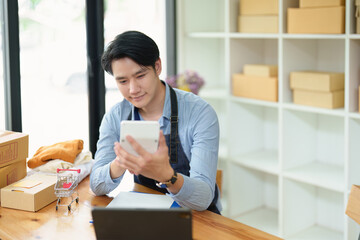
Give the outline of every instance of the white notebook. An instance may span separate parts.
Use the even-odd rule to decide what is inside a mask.
[[[174,201],[171,197],[167,195],[157,194],[153,194],[134,192],[120,192],[108,205],[107,207],[116,208],[140,208],[167,209],[171,207]]]

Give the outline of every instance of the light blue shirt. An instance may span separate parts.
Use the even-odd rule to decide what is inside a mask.
[[[201,211],[207,209],[214,197],[216,174],[218,158],[219,138],[219,127],[217,115],[211,106],[202,99],[194,94],[176,89],[178,105],[178,133],[185,154],[190,162],[190,176],[183,175],[184,183],[178,194],[169,194],[179,205]],[[121,181],[123,176],[115,179],[111,179],[110,174],[110,163],[115,159],[116,155],[113,149],[115,142],[119,142],[120,136],[120,122],[128,118],[130,111],[134,111],[134,106],[125,99],[112,107],[110,111],[106,113],[101,123],[99,140],[97,144],[97,151],[95,155],[95,160],[90,177],[90,186],[93,192],[97,195],[102,195],[107,194],[116,188]],[[171,106],[169,86],[166,83],[166,94],[162,117],[158,120],[164,135],[170,134],[170,126]],[[216,205],[221,212],[221,204],[219,199]]]

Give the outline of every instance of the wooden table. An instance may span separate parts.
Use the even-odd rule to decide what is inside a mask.
[[[91,239],[95,239],[95,234],[93,224],[89,222],[92,220],[91,209],[94,206],[105,206],[110,203],[113,197],[103,196],[95,196],[93,192],[89,189],[89,176],[79,184],[78,190],[80,197],[79,205],[73,202],[71,212],[68,212],[66,207],[60,207],[59,211],[55,211],[56,201],[35,213],[5,208],[0,208],[0,240],[11,239]],[[193,239],[224,239],[228,240],[235,239],[242,239],[251,240],[249,239],[263,240],[267,239],[271,240],[280,238],[274,236],[230,219],[213,213],[209,211],[198,212],[193,210]],[[137,184],[121,188],[120,186],[119,191],[128,191],[132,190],[141,192],[154,193],[158,192]]]

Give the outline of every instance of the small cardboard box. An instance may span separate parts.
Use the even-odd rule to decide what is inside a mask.
[[[0,168],[0,189],[17,181],[25,177],[27,173],[26,168],[26,159],[22,160],[4,167]],[[0,203],[1,201],[1,193],[0,195]]]
[[[309,71],[303,71],[299,72],[290,72],[290,89],[297,89],[317,91],[327,91],[325,92],[340,90],[344,89],[344,73],[323,72]]]
[[[247,76],[243,74],[233,74],[232,83],[232,91],[234,96],[258,99],[261,100],[277,102],[278,98],[278,81],[277,77],[267,77],[251,76]]]
[[[348,201],[346,210],[346,214],[356,222],[359,224],[360,224],[360,186],[356,185],[352,185],[351,190]]]
[[[1,189],[1,206],[4,207],[18,209],[22,210],[35,212],[49,204],[57,199],[55,193],[54,187],[58,178],[54,175],[47,175],[38,173],[25,178],[19,181]]]
[[[16,162],[19,161],[26,159],[28,156],[28,135],[23,133],[14,132],[8,131],[0,131],[0,167],[3,167]]]
[[[273,77],[277,77],[278,75],[278,69],[277,65],[270,65],[252,64],[245,64],[243,68],[243,71],[244,75],[255,76]]]
[[[239,16],[238,23],[238,31],[244,33],[278,33],[278,16],[267,16],[263,15],[263,16],[254,15],[252,16]]]
[[[287,29],[288,33],[313,34],[341,34],[345,32],[345,7],[340,7],[314,8],[288,8],[288,14]]]
[[[299,0],[299,7],[302,8],[308,8],[325,7],[332,7],[341,6],[345,6],[345,0]]]
[[[239,3],[239,15],[278,15],[279,8],[278,5],[278,0],[240,0]]]
[[[317,92],[313,91],[299,90],[295,89],[293,92],[293,102],[296,104],[325,108],[331,109],[344,107],[344,90],[342,90],[331,92]]]

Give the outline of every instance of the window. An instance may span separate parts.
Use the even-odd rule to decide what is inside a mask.
[[[104,38],[105,48],[115,37],[115,36],[125,31],[132,30],[140,31],[146,34],[154,40],[158,45],[162,62],[162,72],[159,78],[164,80],[166,76],[166,32],[165,0],[125,0],[119,1],[105,0],[104,27]],[[114,78],[105,72],[106,98],[106,109],[108,110],[116,103],[122,100],[122,96],[117,88]]]
[[[4,83],[4,71],[3,52],[3,45],[2,41],[3,37],[3,27],[0,27],[0,130],[5,130],[5,116],[6,118],[5,111],[5,102]],[[0,4],[0,22],[1,26],[4,26],[3,19],[3,6],[4,5]]]
[[[20,53],[22,116],[23,132],[29,134],[29,155],[32,156],[39,147],[67,140],[78,139],[84,140],[84,148],[88,148],[88,112],[87,77],[85,10],[85,0],[54,0],[50,1],[44,0],[19,0]]]

